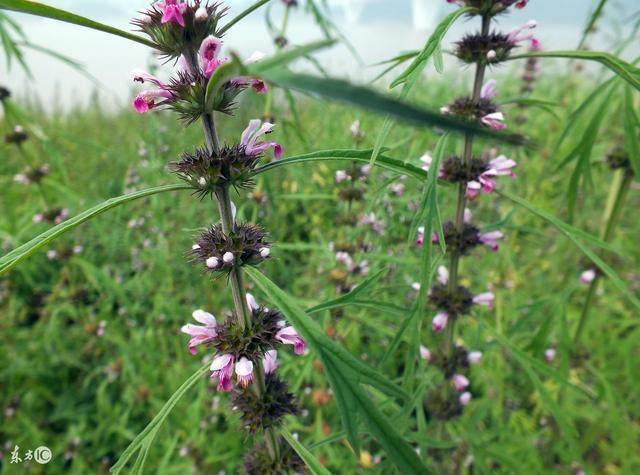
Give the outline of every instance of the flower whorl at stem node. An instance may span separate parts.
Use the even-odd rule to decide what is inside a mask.
[[[308,473],[306,465],[298,455],[283,438],[279,438],[277,442],[280,447],[278,459],[273,458],[266,443],[264,442],[255,445],[247,454],[244,459],[244,469],[247,475],[284,474],[294,473],[297,474],[304,474]]]
[[[446,0],[448,3],[457,4],[461,6],[472,7],[478,10],[471,14],[486,16],[494,16],[504,12],[510,7],[513,6],[518,9],[522,9],[528,4],[529,0]]]
[[[299,410],[297,406],[295,396],[289,392],[288,384],[273,374],[267,374],[265,378],[265,390],[260,394],[250,390],[237,388],[233,391],[232,398],[233,405],[241,414],[243,426],[246,430],[254,434],[260,430],[265,430],[280,424],[284,416],[297,414]]]
[[[271,245],[267,240],[267,234],[259,226],[250,224],[235,224],[232,232],[228,236],[223,232],[222,225],[218,224],[213,226],[201,235],[191,250],[191,254],[197,262],[204,264],[206,270],[210,272],[230,272],[234,267],[248,265],[256,265],[269,258]]]
[[[230,392],[233,388],[232,378],[235,373],[238,386],[245,388],[254,380],[254,367],[263,362],[265,375],[273,374],[278,366],[276,348],[283,344],[295,345],[295,353],[299,355],[304,353],[306,345],[292,326],[287,326],[282,313],[258,306],[253,297],[247,293],[247,300],[251,313],[249,325],[240,324],[236,315],[231,315],[219,324],[213,315],[198,309],[193,314],[194,319],[203,325],[186,324],[180,330],[191,336],[188,346],[190,352],[195,355],[197,346],[204,345],[213,347],[217,352],[211,366],[212,379],[218,379],[218,390]]]
[[[5,87],[1,86],[0,87],[0,102],[4,101],[12,96],[10,90]]]

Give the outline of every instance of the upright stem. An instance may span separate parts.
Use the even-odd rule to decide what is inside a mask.
[[[467,203],[466,192],[467,183],[461,183],[458,188],[458,192],[456,212],[454,224],[457,232],[460,233],[464,230],[464,211]],[[449,292],[451,293],[456,291],[458,284],[458,277],[460,258],[459,252],[455,251],[451,253],[449,268]],[[472,102],[477,102],[480,98],[482,87],[484,80],[486,68],[485,64],[477,63],[476,68],[472,96]],[[464,164],[469,163],[472,158],[474,137],[472,134],[465,134],[464,148],[462,159]],[[448,324],[445,348],[446,353],[450,354],[454,346],[455,332],[455,318]],[[491,18],[490,16],[482,16],[482,29],[481,33],[484,37],[489,33]]]
[[[618,179],[613,182],[610,193],[615,195],[612,208],[606,218],[606,222],[604,230],[602,234],[602,241],[609,242],[613,236],[614,229],[619,221],[624,204],[633,179],[633,173],[626,170],[619,173],[624,173],[622,180]],[[591,307],[595,298],[597,290],[600,281],[600,277],[597,272],[595,277],[590,284],[573,341],[574,345],[577,344],[581,337],[585,327]]]
[[[234,265],[229,277],[234,302],[234,306],[237,322],[243,330],[250,326],[252,317],[252,312],[249,308],[246,297],[242,267]],[[217,189],[216,194],[223,232],[228,236],[232,233],[235,227],[235,218],[228,185],[223,185]],[[207,151],[211,154],[218,154],[220,147],[212,111],[203,115],[202,120]],[[265,429],[265,442],[270,455],[274,461],[279,459],[279,448],[275,432],[271,429]],[[256,380],[252,388],[258,395],[263,394],[266,389],[263,364],[261,360],[254,362],[256,376]],[[193,72],[198,67],[197,60],[194,52],[184,54]]]

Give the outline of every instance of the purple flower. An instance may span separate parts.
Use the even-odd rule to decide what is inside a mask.
[[[166,0],[155,3],[155,5],[164,13],[161,21],[163,24],[172,23],[185,27],[185,22],[183,14],[187,8],[187,3],[176,0]]]
[[[239,361],[235,365],[235,370],[237,381],[243,388],[247,388],[253,379],[253,362],[245,357],[241,357]]]
[[[462,406],[466,406],[471,402],[472,396],[470,392],[463,392],[459,397],[459,401]]]
[[[481,361],[482,357],[482,352],[478,351],[473,351],[469,353],[467,357],[468,363],[473,365],[477,364]]]
[[[545,359],[548,363],[552,363],[554,360],[556,356],[556,352],[555,348],[548,348],[544,353]]]
[[[434,332],[439,333],[443,331],[446,326],[448,322],[448,314],[444,312],[439,312],[441,313],[436,314],[432,321],[432,328]]]
[[[588,269],[581,273],[580,278],[580,282],[583,284],[590,284],[596,277],[596,271],[593,269]]]
[[[481,97],[484,99],[492,99],[496,97],[497,96],[496,81],[495,79],[490,79],[492,80],[487,81],[481,90]]]
[[[219,58],[219,55],[222,48],[222,40],[211,35],[202,41],[199,51],[199,59],[202,70],[206,78],[210,78],[211,76],[219,66],[228,60],[227,58]]]
[[[264,354],[263,363],[264,370],[265,374],[270,374],[276,371],[279,367],[279,363],[277,360],[277,350],[269,350]]]
[[[502,176],[510,176],[515,178],[515,174],[513,171],[517,164],[514,160],[510,159],[503,155],[501,155],[489,162],[489,168],[479,176],[477,180],[470,181],[467,185],[467,197],[472,198],[477,197],[480,192],[491,193],[496,186],[495,177]]]
[[[217,387],[218,391],[230,392],[232,388],[232,377],[234,366],[234,357],[229,354],[224,354],[216,357],[213,361],[210,368],[212,372],[211,379],[217,379],[218,383]]]
[[[498,251],[499,247],[498,241],[504,238],[504,234],[499,231],[491,231],[493,232],[481,233],[478,236],[480,242],[490,247],[494,252]]]
[[[252,294],[248,293],[247,292],[246,297],[247,304],[252,311],[258,310],[260,308],[255,298]]]
[[[335,174],[335,179],[336,183],[340,183],[348,179],[349,179],[349,175],[347,174],[345,170],[337,170]]]
[[[169,90],[168,86],[156,77],[150,74],[140,70],[134,70],[132,73],[132,78],[134,82],[138,82],[142,84],[149,83],[153,84],[155,88],[140,92],[136,97],[133,103],[134,108],[138,113],[143,114],[148,112],[158,105],[158,101],[162,99],[173,100],[173,95]]]
[[[524,41],[533,41],[531,42],[537,41],[532,33],[528,33],[527,30],[531,30],[537,27],[537,21],[531,20],[520,27],[515,29],[510,32],[508,36],[508,40],[511,44],[516,45]]]
[[[495,295],[491,292],[484,292],[486,293],[479,294],[473,297],[473,303],[484,306],[488,307],[489,309],[493,309],[494,305]]]
[[[282,156],[283,150],[281,145],[272,141],[259,141],[260,137],[264,135],[269,134],[273,131],[274,124],[266,122],[262,123],[258,118],[250,121],[249,125],[242,134],[241,139],[241,145],[245,147],[245,152],[249,155],[258,155],[270,148],[273,148],[275,158],[278,159]]]
[[[211,314],[200,309],[193,311],[193,318],[198,322],[203,324],[203,326],[190,324],[184,325],[181,329],[182,332],[191,336],[188,346],[190,352],[195,355],[197,353],[196,346],[213,341],[217,336],[217,323],[215,317]]]
[[[454,374],[452,378],[452,381],[456,390],[459,392],[462,392],[469,386],[470,382],[467,377],[461,374]]]
[[[507,127],[504,121],[504,116],[502,112],[496,112],[485,115],[481,118],[481,122],[485,125],[495,130],[502,130]]]
[[[291,326],[287,326],[278,331],[275,338],[284,344],[294,345],[294,351],[296,355],[303,355],[306,349],[306,345],[305,341],[301,338],[295,329]]]

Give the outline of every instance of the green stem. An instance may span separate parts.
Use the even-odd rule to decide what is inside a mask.
[[[466,183],[461,183],[458,188],[458,193],[455,220],[455,228],[458,233],[462,232],[464,228],[464,211],[467,203],[466,192]],[[456,292],[458,284],[458,276],[459,272],[460,256],[459,252],[455,251],[451,253],[449,267],[449,279],[448,288],[450,293]],[[486,70],[485,64],[477,63],[476,68],[472,96],[472,100],[476,103],[480,98],[481,92]],[[455,337],[455,324],[456,320],[452,319],[448,324],[445,342],[445,353],[450,355],[453,350]],[[466,134],[462,159],[463,163],[466,164],[472,160],[474,136],[470,134]],[[487,16],[483,16],[481,34],[484,36],[488,34],[490,29],[491,17]]]
[[[231,286],[235,312],[238,325],[244,330],[251,325],[252,313],[247,302],[242,268],[235,264],[228,278]],[[223,185],[217,189],[216,194],[223,232],[228,236],[235,230],[235,219],[228,185]],[[209,154],[217,154],[220,148],[213,113],[203,114],[202,120],[206,146]],[[266,389],[263,364],[261,360],[254,361],[256,380],[252,388],[259,396],[264,393]],[[275,432],[268,428],[265,432],[265,442],[271,458],[275,461],[279,459],[279,446]],[[198,67],[194,52],[185,55],[191,68]]]
[[[603,242],[609,242],[618,223],[633,179],[633,173],[626,170],[617,172],[623,175],[621,179],[619,174],[614,180],[610,189],[610,196],[615,196],[612,207],[606,211],[607,215],[605,219],[606,222],[602,237]],[[587,295],[582,310],[580,318],[573,340],[574,346],[578,343],[584,331],[589,314],[597,293],[597,289],[600,282],[600,276],[596,272],[596,276],[590,284]]]

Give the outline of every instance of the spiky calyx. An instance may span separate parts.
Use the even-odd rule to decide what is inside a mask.
[[[481,98],[476,101],[468,97],[461,97],[463,98],[458,98],[452,103],[446,107],[446,112],[468,120],[480,120],[486,115],[498,112],[498,107],[489,99]]]
[[[628,154],[624,147],[617,146],[607,155],[606,160],[609,168],[613,170],[622,169],[626,172],[632,174],[633,172],[630,159]]]
[[[509,56],[512,50],[516,45],[510,40],[508,35],[497,32],[494,32],[484,35],[480,33],[466,35],[462,40],[456,42],[457,47],[455,53],[460,60],[468,64],[476,64],[487,65],[499,63],[506,60]]]
[[[215,155],[202,148],[197,149],[193,152],[186,152],[182,154],[180,161],[170,164],[169,168],[185,181],[194,187],[200,196],[213,195],[221,186],[230,186],[247,189],[253,187],[255,183],[253,179],[254,171],[262,155],[251,155],[246,153],[246,147],[239,145],[222,147]]]
[[[523,8],[528,2],[528,0],[458,0],[458,3],[463,6],[476,8],[476,11],[472,13],[472,15],[495,16],[505,12],[510,7],[514,5],[518,8]]]
[[[361,201],[364,196],[364,191],[358,187],[352,185],[347,187],[340,189],[339,194],[341,200],[346,201]]]
[[[11,94],[10,90],[4,87],[0,86],[0,101],[3,101],[7,99],[11,96]]]
[[[467,183],[471,181],[477,180],[480,175],[489,169],[487,162],[481,158],[476,157],[472,157],[469,161],[465,162],[456,156],[452,156],[443,161],[441,169],[441,179],[454,183]]]
[[[262,307],[252,310],[250,326],[239,326],[237,318],[228,318],[222,323],[217,326],[217,336],[214,345],[219,354],[229,354],[235,357],[236,362],[244,357],[252,361],[260,361],[266,352],[277,348],[281,344],[276,338],[277,333],[286,325],[283,315],[277,311]]]
[[[141,18],[132,20],[132,24],[141,32],[147,35],[155,45],[156,49],[160,51],[162,55],[168,59],[177,59],[187,50],[197,51],[203,40],[210,35],[220,37],[219,28],[220,20],[226,15],[228,8],[222,7],[220,3],[207,1],[195,0],[185,8],[183,15],[185,26],[178,25],[174,23],[162,23],[163,13],[155,3],[150,9],[141,13]],[[207,19],[196,19],[196,13],[200,7],[206,8]]]
[[[439,368],[444,375],[446,379],[450,379],[455,374],[465,374],[469,367],[469,363],[468,358],[469,354],[466,348],[462,346],[456,346],[451,354],[439,351],[432,354],[431,357],[430,364]]]
[[[279,448],[279,459],[273,460],[265,443],[256,444],[247,454],[244,460],[244,470],[247,475],[278,475],[301,474],[307,474],[308,471],[303,461],[284,439],[280,438],[278,442]]]
[[[173,110],[179,114],[181,120],[187,125],[195,122],[201,118],[205,112],[205,102],[208,79],[199,71],[195,73],[178,72],[176,76],[171,79],[168,86],[168,90],[172,93],[173,97],[169,100],[160,104],[165,106]],[[220,90],[214,99],[212,105],[212,110],[229,115],[233,113],[236,105],[235,101],[238,94],[244,90],[245,86],[231,82],[227,82]]]
[[[462,315],[468,314],[473,304],[473,294],[465,287],[460,285],[450,293],[448,285],[437,284],[430,289],[429,299],[434,307],[447,313],[450,318],[455,318]]]
[[[463,226],[462,230],[458,230],[453,222],[449,221],[443,225],[443,234],[448,252],[452,252],[461,255],[467,255],[477,246],[481,244],[480,238],[479,236],[480,232],[478,228],[470,224],[466,223]]]
[[[21,127],[16,127],[13,132],[6,134],[4,139],[6,144],[13,144],[19,146],[23,144],[24,142],[28,140],[29,136],[25,130]]]
[[[288,384],[273,374],[267,374],[265,381],[265,390],[260,394],[250,388],[245,389],[238,387],[232,395],[232,403],[241,413],[242,422],[245,429],[254,434],[259,431],[271,428],[280,424],[284,416],[298,414],[295,396],[289,392]]]
[[[459,395],[451,385],[446,383],[438,386],[428,392],[424,401],[423,406],[428,419],[432,417],[444,421],[454,419],[462,414],[464,407],[459,400]]]
[[[228,236],[224,233],[221,224],[216,224],[202,234],[192,248],[192,255],[195,261],[202,263],[207,271],[214,272],[230,272],[234,267],[248,265],[257,265],[269,257],[271,244],[267,242],[267,233],[258,226],[251,224],[236,224],[232,232]]]

